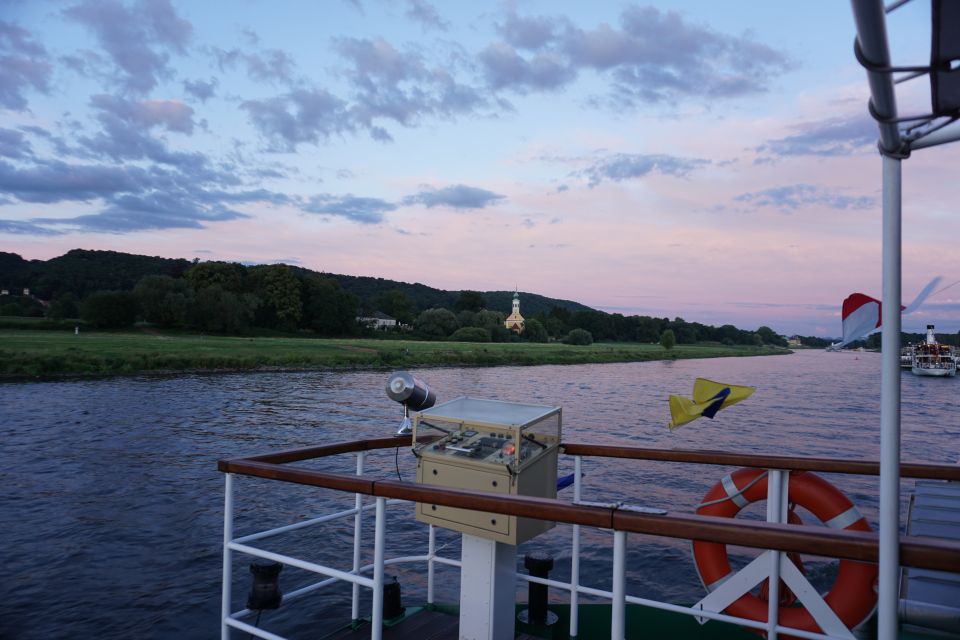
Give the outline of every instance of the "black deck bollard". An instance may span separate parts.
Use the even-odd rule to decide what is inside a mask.
[[[548,594],[548,586],[530,581],[528,585],[528,609],[520,614],[521,621],[534,625],[546,626],[556,621],[556,616],[547,610]],[[547,579],[554,565],[554,559],[550,554],[540,551],[536,551],[525,554],[524,565],[532,577]]]
[[[260,562],[256,561],[250,564],[250,570],[253,580],[246,604],[247,609],[253,610],[278,609],[282,601],[282,595],[279,585],[279,575],[283,567],[282,563],[274,562]]]
[[[400,585],[396,577],[385,576],[383,588],[383,620],[388,621],[404,615],[406,608],[402,606],[401,589]]]

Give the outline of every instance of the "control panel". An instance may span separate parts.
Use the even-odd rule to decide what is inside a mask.
[[[463,397],[414,414],[414,452],[418,458],[417,481],[424,485],[455,488],[492,493],[546,497],[556,497],[557,456],[560,439],[561,409],[557,407],[512,403]],[[510,544],[519,544],[553,527],[555,523],[427,503],[417,503],[417,520]],[[418,439],[429,434],[438,437],[424,443]]]
[[[522,464],[546,449],[547,445],[539,443],[532,437],[521,436],[519,448],[511,433],[482,432],[471,429],[463,431],[456,431],[431,444],[427,449],[432,454],[472,460],[489,464],[510,465],[518,461]]]

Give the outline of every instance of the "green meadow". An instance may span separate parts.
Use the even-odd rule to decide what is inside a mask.
[[[668,352],[659,345],[630,343],[596,343],[587,347],[561,344],[435,342],[367,339],[326,339],[302,337],[236,337],[150,332],[110,332],[36,331],[20,329],[0,329],[0,375],[7,378],[48,377],[63,375],[105,375],[183,371],[383,367],[558,364],[622,362],[653,360],[787,354],[788,350],[774,347],[732,346],[710,343],[676,346]]]

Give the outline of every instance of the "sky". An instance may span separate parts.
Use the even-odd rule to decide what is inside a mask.
[[[0,0],[0,250],[45,260],[77,247],[202,260],[293,264],[325,272],[381,277],[451,290],[510,290],[572,300],[603,310],[754,329],[765,324],[784,334],[839,336],[841,300],[853,291],[881,297],[880,162],[876,127],[867,114],[868,86],[852,52],[855,30],[849,2],[682,1],[642,3],[537,1],[444,3],[425,0],[353,1]],[[904,163],[903,284],[905,304],[936,275],[944,288],[904,321],[904,330],[919,331],[929,322],[943,332],[960,331],[960,230],[955,177],[960,144],[919,151]],[[890,17],[894,62],[924,64],[929,58],[929,3],[913,2]],[[921,81],[903,90],[901,112],[929,110],[928,90]]]

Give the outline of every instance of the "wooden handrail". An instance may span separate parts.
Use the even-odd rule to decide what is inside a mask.
[[[561,443],[560,447],[563,452],[569,455],[717,465],[750,467],[831,473],[867,475],[879,475],[879,462],[872,460],[851,460],[836,458],[750,454],[708,450],[668,450],[643,447],[581,443]],[[395,436],[300,448],[245,457],[244,460],[282,464],[339,454],[406,446],[411,442],[408,436]],[[901,462],[901,477],[908,478],[960,481],[960,465]],[[437,437],[429,436],[420,438],[420,442],[427,442]]]
[[[720,465],[832,473],[879,476],[880,466],[878,461],[834,458],[737,453],[707,450],[666,450],[640,447],[573,443],[562,443],[561,448],[567,455],[572,455]],[[910,478],[960,481],[960,465],[901,462],[901,477]]]
[[[697,540],[869,562],[877,562],[879,545],[876,533],[804,527],[800,525],[752,522],[692,514],[644,514],[608,506],[581,505],[554,499],[498,494],[424,485],[289,466],[286,463],[353,452],[390,448],[408,444],[408,438],[392,437],[318,446],[217,462],[221,471],[386,498],[396,498],[419,502],[644,534],[691,540]],[[876,463],[824,459],[698,451],[664,451],[634,447],[564,444],[563,448],[569,454],[671,461],[754,466],[776,468],[858,473],[841,464],[867,465]],[[926,537],[900,536],[900,557],[902,566],[945,571],[960,572],[960,542]],[[922,477],[957,479],[948,465],[917,465]]]

